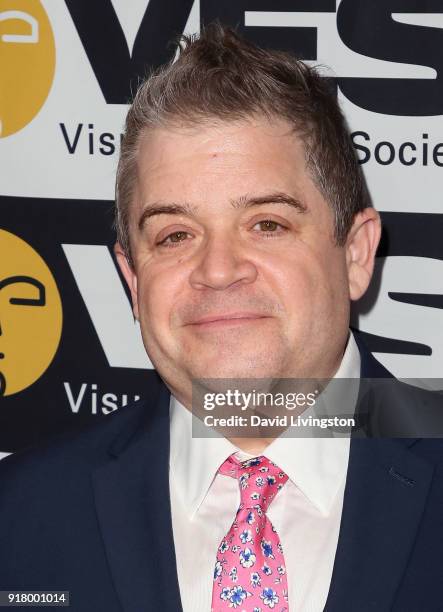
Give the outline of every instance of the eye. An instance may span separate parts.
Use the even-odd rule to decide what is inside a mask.
[[[179,243],[185,241],[187,236],[189,235],[188,232],[182,231],[177,231],[170,234],[163,239],[159,242],[157,244],[161,246],[170,247],[174,247]]]
[[[270,219],[266,219],[258,222],[253,226],[253,229],[259,227],[260,232],[265,233],[280,233],[281,230],[287,229],[281,224],[276,221]]]

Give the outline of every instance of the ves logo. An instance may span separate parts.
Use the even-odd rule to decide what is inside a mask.
[[[265,47],[270,46],[293,52],[303,60],[318,61],[320,46],[328,54],[321,63],[330,64],[332,50],[340,60],[336,75],[330,82],[353,104],[372,112],[400,116],[435,116],[443,113],[443,28],[438,27],[443,11],[441,0],[385,0],[377,2],[362,0],[239,0],[228,2],[213,0],[146,0],[146,7],[131,52],[112,0],[64,0],[68,9],[106,102],[110,104],[127,104],[138,81],[146,73],[147,65],[155,68],[172,57],[175,49],[167,44],[184,31],[194,5],[198,6],[200,26],[217,19],[236,28],[248,38]],[[421,77],[412,73],[408,76],[396,77],[379,74],[380,66],[384,69],[391,64],[431,68],[433,76]],[[370,75],[361,74],[367,59],[377,60],[377,72]]]
[[[56,352],[60,341],[62,326],[62,308],[60,296],[53,276],[43,259],[30,245],[13,234],[0,229],[0,395],[12,395],[30,386],[46,371]]]
[[[38,113],[46,100],[53,81],[55,69],[55,47],[53,33],[46,13],[39,0],[0,0],[0,137],[6,137],[20,130],[30,122]]]

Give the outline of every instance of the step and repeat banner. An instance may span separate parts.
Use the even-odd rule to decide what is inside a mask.
[[[372,289],[353,311],[353,325],[363,331],[368,345],[378,359],[398,377],[419,379],[443,377],[443,6],[439,0],[108,0],[0,0],[0,455],[12,452],[59,432],[99,419],[139,397],[147,397],[159,382],[142,346],[140,333],[132,315],[129,298],[111,251],[115,238],[112,228],[114,180],[122,128],[132,92],[148,69],[170,59],[175,50],[167,43],[182,33],[198,32],[202,24],[216,19],[238,27],[245,36],[262,45],[293,51],[304,60],[321,66],[322,75],[332,80],[352,133],[353,140],[375,206],[382,214],[384,230]]]

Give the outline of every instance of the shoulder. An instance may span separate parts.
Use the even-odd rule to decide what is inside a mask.
[[[54,436],[37,444],[9,455],[0,461],[0,479],[2,483],[3,490],[22,489],[28,484],[32,489],[37,489],[51,482],[52,486],[61,486],[70,478],[79,478],[104,461],[108,455],[108,450],[114,439],[126,430],[135,431],[143,425],[149,415],[150,405],[150,400],[140,400],[123,407],[101,419],[98,423],[84,425],[66,433]]]
[[[357,330],[352,330],[361,358],[361,377],[357,411],[361,427],[365,429],[364,436],[380,438],[396,438],[423,439],[422,442],[433,437],[434,443],[422,446],[443,447],[443,391],[430,390],[416,386],[409,381],[401,381],[397,379],[372,355],[365,342],[365,335]]]
[[[109,570],[102,549],[101,534],[97,520],[96,493],[94,474],[104,466],[117,465],[114,454],[132,440],[151,444],[151,452],[155,454],[158,424],[168,420],[167,399],[161,404],[153,397],[123,407],[108,415],[99,422],[53,438],[28,449],[13,454],[0,461],[0,570],[4,584],[13,589],[43,588],[50,581],[53,589],[63,590],[67,583],[78,593],[94,589],[94,584],[108,584]],[[115,482],[108,500],[110,508],[118,495],[119,484]],[[143,438],[143,432],[149,433]]]

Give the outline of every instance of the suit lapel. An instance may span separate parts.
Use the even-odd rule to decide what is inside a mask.
[[[383,612],[391,609],[392,603],[410,555],[423,512],[432,476],[433,468],[426,462],[409,451],[403,441],[384,439],[356,439],[351,441],[350,457],[339,538],[331,584],[325,612],[340,612],[344,610]]]
[[[139,612],[143,610],[161,610],[167,612],[177,612],[181,610],[171,518],[169,490],[169,392],[163,386],[156,405],[143,406],[142,417],[135,422],[131,418],[129,426],[118,435],[109,450],[109,459],[94,471],[92,478],[98,519],[112,576],[119,599],[125,612]]]
[[[345,610],[357,610],[361,612],[383,612],[391,609],[395,595],[408,561],[424,509],[428,492],[432,479],[433,467],[412,452],[411,447],[418,441],[410,439],[356,439],[351,439],[349,460],[339,538],[329,594],[324,612],[341,612]],[[356,335],[362,359],[361,378],[392,377],[390,373],[369,354]]]

